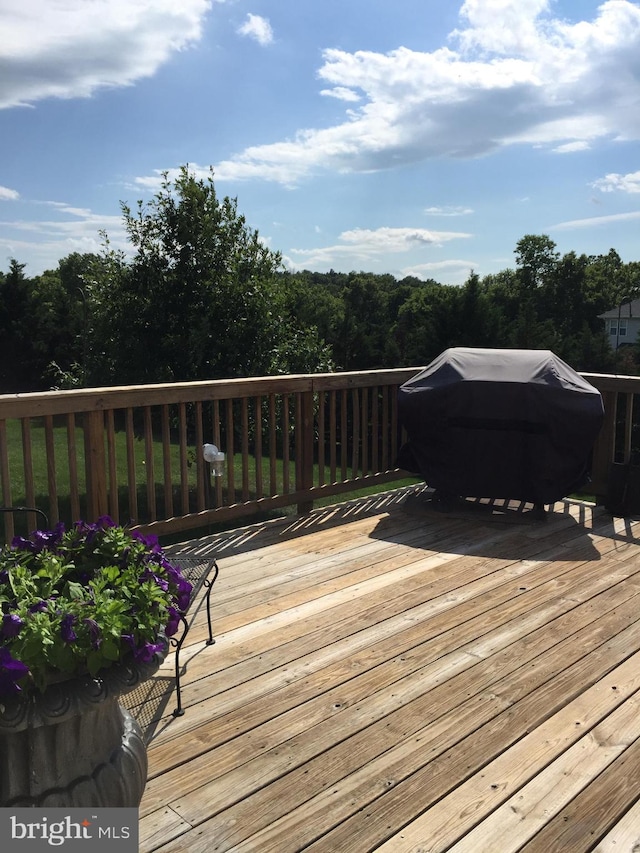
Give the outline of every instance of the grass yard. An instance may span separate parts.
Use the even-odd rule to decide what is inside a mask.
[[[52,458],[48,460],[44,423],[38,419],[32,419],[30,426],[31,467],[34,493],[27,493],[25,472],[25,459],[21,422],[9,419],[6,423],[7,449],[11,505],[37,506],[50,516],[48,478],[48,470],[55,471],[55,483],[60,517],[65,520],[72,520],[70,493],[70,472],[67,424],[54,426],[50,454]],[[133,467],[135,474],[135,499],[137,503],[137,513],[132,512],[132,503],[129,488],[129,472],[126,431],[115,432],[115,454],[120,520],[125,521],[133,516],[142,521],[148,519],[147,476],[144,437],[133,439]],[[153,442],[152,448],[157,514],[160,519],[165,515],[163,443],[158,439]],[[75,452],[81,517],[86,512],[84,434],[82,428],[78,425],[74,431]],[[180,449],[177,438],[169,447],[174,514],[182,514],[180,473],[181,469]],[[192,444],[187,451],[187,478],[191,509],[196,510],[196,455],[201,449]],[[319,506],[366,495],[392,487],[388,484],[358,489],[343,496],[330,496],[315,503]],[[241,453],[233,456],[234,480],[236,484],[235,501],[243,500],[241,486],[243,475]],[[256,459],[249,455],[247,462],[247,473],[250,499],[255,498]],[[270,493],[270,461],[265,458],[262,462],[263,492]],[[284,465],[280,459],[276,468],[276,494],[284,491]],[[295,464],[292,460],[289,464],[289,478],[290,490],[295,486]],[[393,485],[407,485],[418,480],[404,479]],[[16,530],[25,527],[27,522],[16,519]],[[224,477],[223,500],[227,501],[226,477]],[[8,504],[6,486],[3,482],[4,504]],[[279,513],[295,512],[295,507],[282,509]],[[314,481],[318,483],[318,465],[314,471]]]

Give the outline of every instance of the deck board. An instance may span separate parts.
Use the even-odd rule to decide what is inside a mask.
[[[640,834],[640,523],[610,517],[600,508],[573,501],[557,502],[545,522],[505,523],[478,514],[458,518],[420,510],[421,489],[413,488],[317,511],[302,519],[273,521],[171,547],[174,556],[215,554],[221,570],[212,598],[216,645],[206,647],[206,616],[200,607],[181,658],[187,663],[183,683],[184,717],[173,719],[170,701],[158,704],[149,745],[149,779],[140,810],[141,852],[236,851],[246,853],[405,851],[541,851],[633,850]],[[166,691],[171,685],[169,661],[155,679]]]

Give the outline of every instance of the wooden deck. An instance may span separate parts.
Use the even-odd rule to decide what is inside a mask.
[[[221,570],[212,598],[217,643],[207,648],[205,614],[199,610],[185,651],[184,717],[171,718],[170,661],[149,686],[149,696],[140,713],[150,735],[150,775],[140,812],[141,851],[168,853],[286,853],[290,851],[345,853],[422,851],[564,853],[640,851],[640,523],[612,518],[599,508],[576,502],[557,503],[546,521],[506,523],[481,514],[460,519],[425,511],[419,488],[320,510],[304,518],[266,523],[172,547],[173,554],[214,553]],[[154,722],[149,718],[157,708],[166,715]]]

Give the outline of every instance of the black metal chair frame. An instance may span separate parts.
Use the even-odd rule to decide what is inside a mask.
[[[179,637],[170,637],[170,643],[175,649],[175,677],[177,704],[172,716],[182,716],[185,712],[182,704],[180,654],[191,625],[188,615],[194,600],[202,588],[206,588],[205,601],[208,629],[208,638],[205,645],[211,645],[215,643],[213,635],[210,602],[211,591],[219,573],[219,568],[215,559],[210,557],[189,557],[181,559],[177,558],[172,560],[181,570],[184,576],[193,585],[188,606],[179,616],[183,629]],[[213,578],[209,577],[213,570]]]
[[[42,517],[45,524],[45,528],[48,528],[49,523],[47,514],[42,510],[36,507],[24,506],[0,506],[0,512],[5,513],[34,513]]]

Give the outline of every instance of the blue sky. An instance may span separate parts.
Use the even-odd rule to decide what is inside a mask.
[[[151,199],[162,171],[188,163],[196,174],[214,168],[217,193],[238,198],[238,209],[291,269],[380,272],[462,284],[472,268],[482,276],[514,265],[514,245],[525,234],[549,234],[561,252],[601,254],[614,247],[626,262],[640,259],[640,3],[617,0],[230,0],[0,0],[0,270],[6,270],[12,257],[27,265],[26,274],[37,275],[71,252],[99,250],[101,229],[107,230],[113,246],[127,250],[119,204]]]

